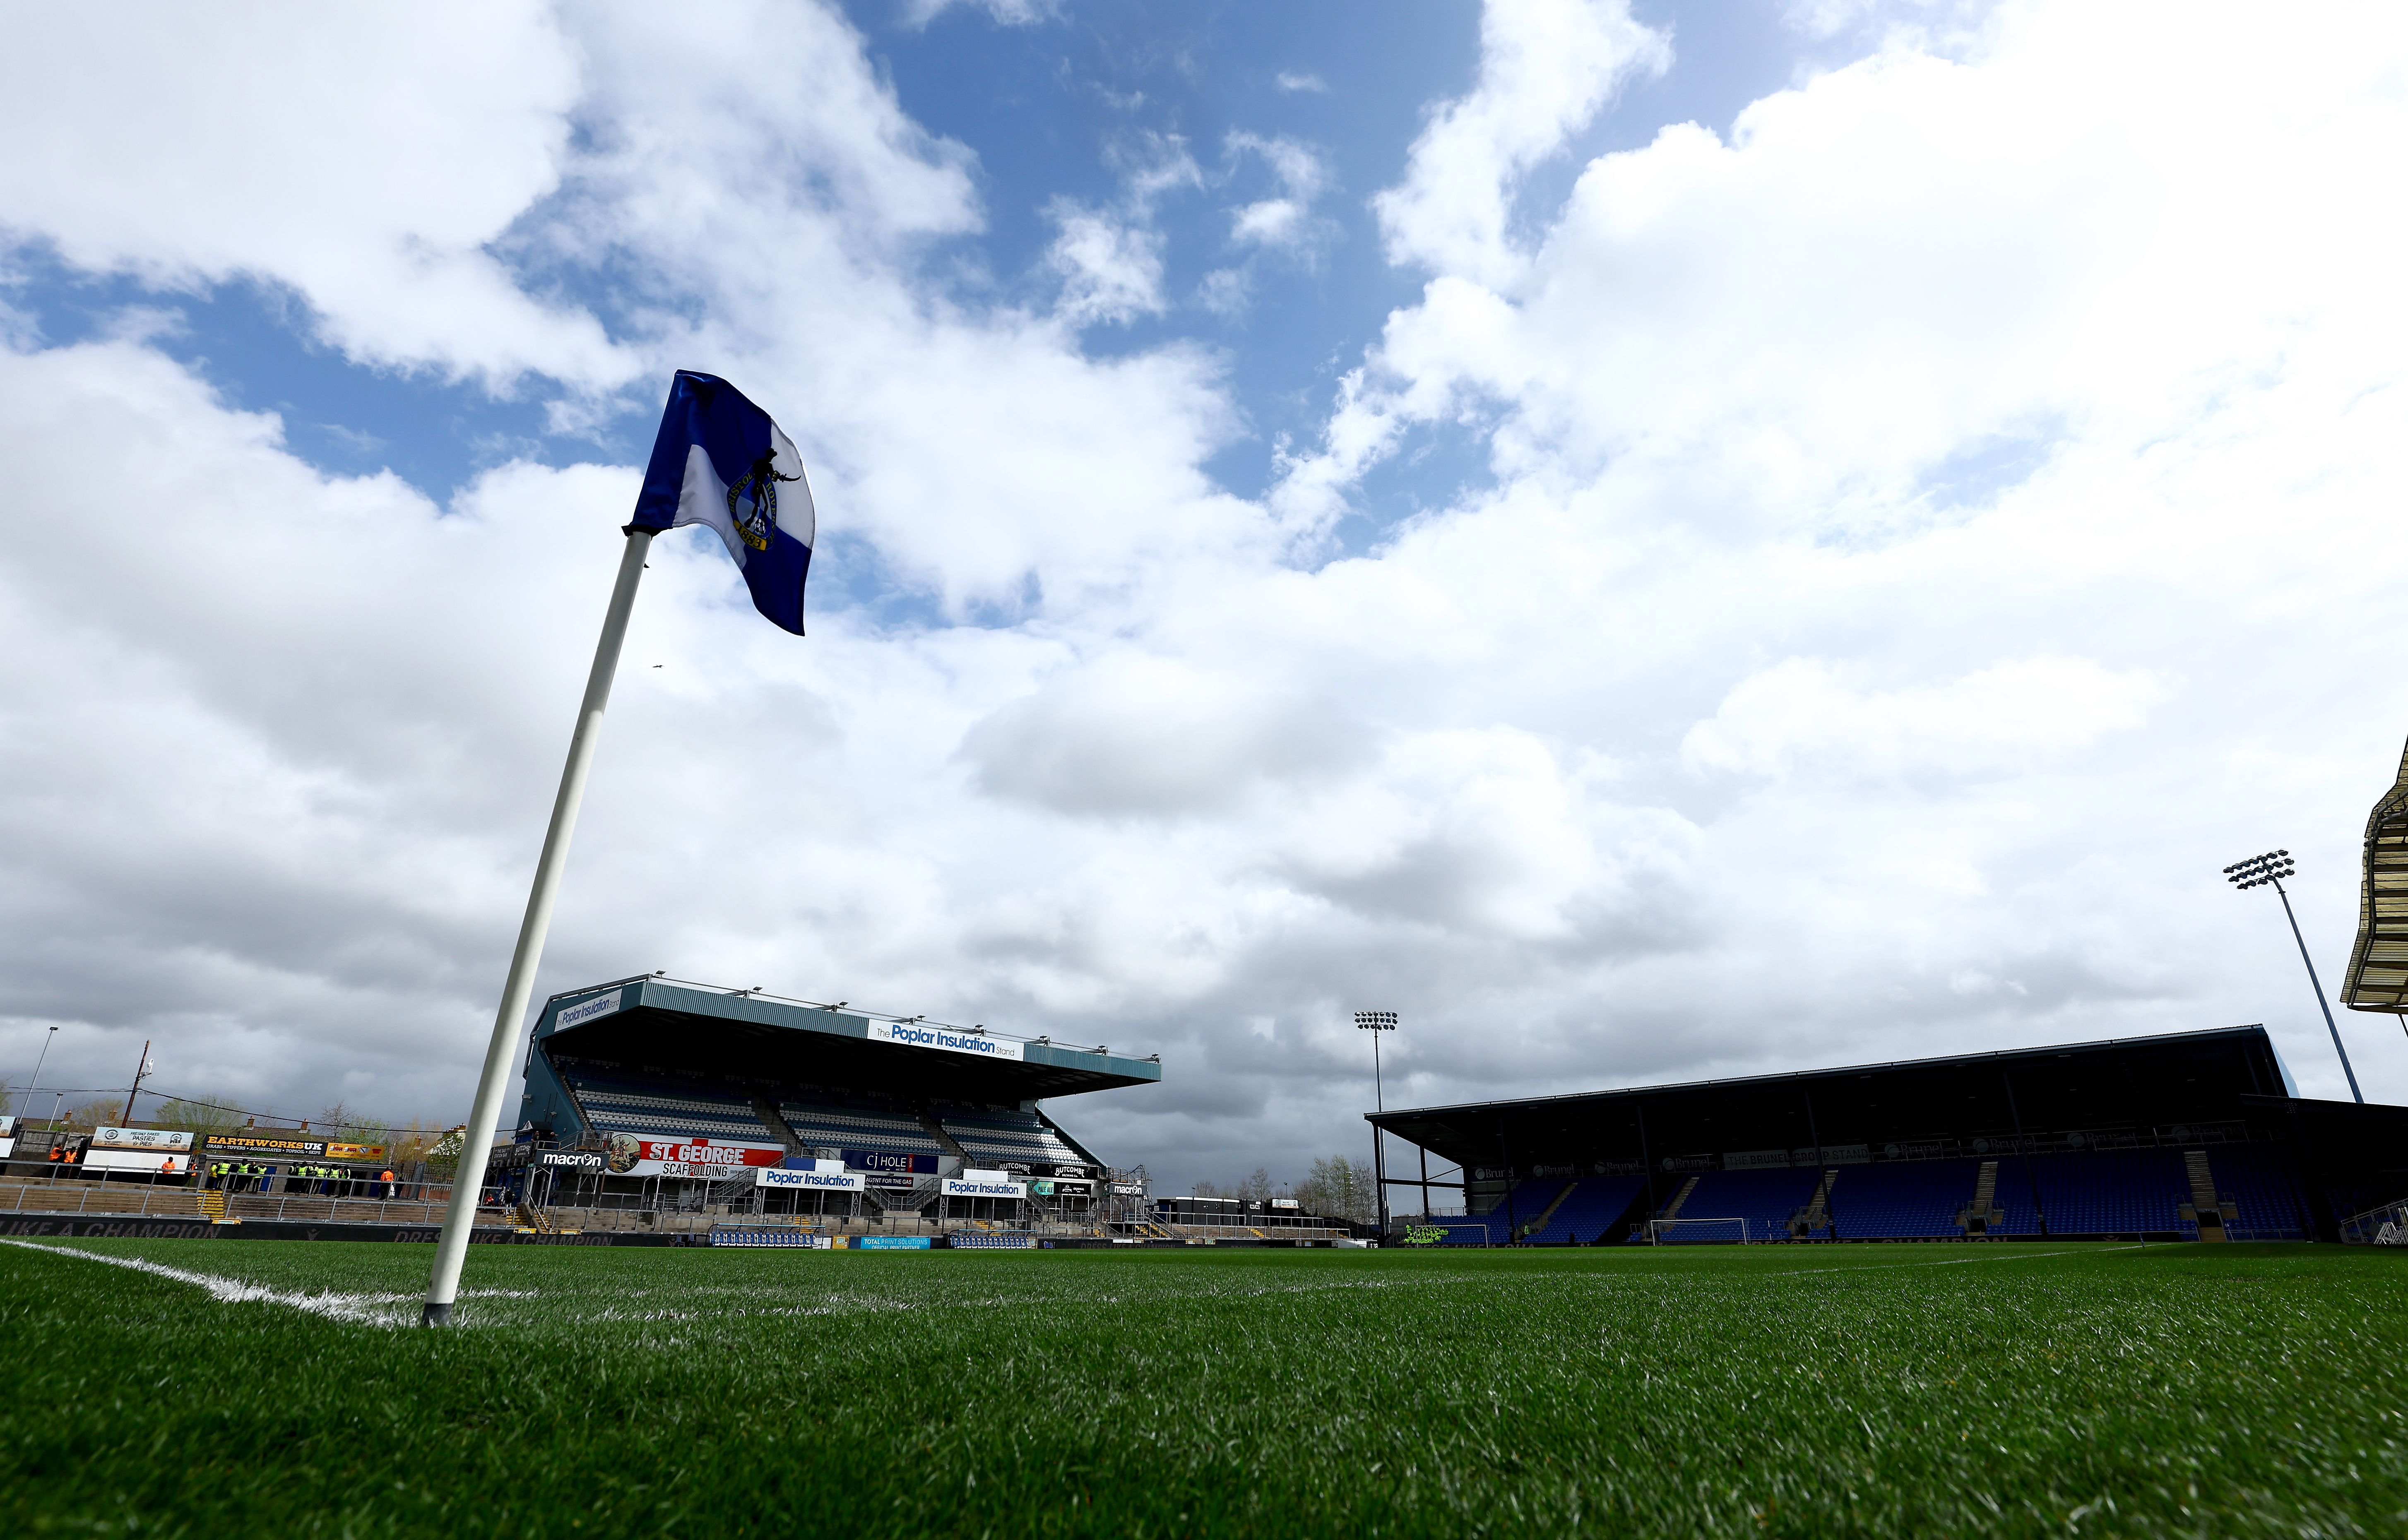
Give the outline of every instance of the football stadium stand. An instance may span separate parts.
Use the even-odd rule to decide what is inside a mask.
[[[1159,1062],[908,1019],[891,1019],[652,976],[566,991],[547,1002],[533,1031],[516,1140],[494,1162],[501,1201],[524,1206],[536,1225],[556,1225],[555,1209],[597,1225],[609,1210],[773,1215],[818,1223],[985,1234],[1144,1224],[1145,1176],[1111,1167],[1054,1120],[1043,1103],[1054,1098],[1159,1081]]]
[[[2300,1099],[2264,1029],[2254,1026],[1751,1078],[1377,1113],[1373,1125],[1420,1150],[1419,1175],[1387,1176],[1398,1235],[1419,1244],[1474,1245],[2104,1238],[2200,1241],[2369,1238],[2383,1214],[2408,1198],[2408,1108]],[[1437,1212],[1440,1193],[1461,1194],[1461,1214]]]

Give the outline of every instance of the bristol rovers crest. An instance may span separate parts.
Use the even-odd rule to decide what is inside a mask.
[[[766,550],[777,525],[777,506],[776,482],[800,479],[796,476],[783,476],[774,472],[774,449],[765,452],[744,475],[726,492],[727,505],[736,531],[748,547],[754,550]]]

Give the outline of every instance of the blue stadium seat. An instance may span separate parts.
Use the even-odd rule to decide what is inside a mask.
[[[1629,1175],[1580,1179],[1555,1207],[1545,1227],[1529,1234],[1527,1244],[1557,1245],[1593,1242],[1626,1214],[1645,1185],[1643,1176]],[[1554,1194],[1542,1191],[1549,1184],[1560,1188],[1561,1182],[1531,1184],[1541,1189],[1544,1201],[1519,1216],[1525,1223],[1545,1211],[1546,1205],[1555,1201]]]
[[[1744,1238],[1751,1242],[1789,1239],[1788,1223],[1793,1214],[1810,1203],[1821,1175],[1813,1169],[1779,1168],[1764,1170],[1702,1172],[1676,1217],[1683,1219],[1738,1219],[1745,1221]],[[1662,1233],[1665,1243],[1695,1244],[1742,1240],[1741,1225],[1718,1226],[1685,1226]]]
[[[1963,1233],[1956,1218],[1972,1200],[1978,1183],[1980,1161],[1951,1159],[1842,1166],[1827,1204],[1836,1236],[1842,1239],[1923,1239],[1954,1237]]]

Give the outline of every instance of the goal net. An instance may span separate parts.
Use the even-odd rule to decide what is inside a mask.
[[[1749,1243],[1752,1239],[1749,1219],[1740,1217],[1708,1218],[1684,1218],[1650,1220],[1647,1227],[1652,1241],[1656,1244],[1695,1244],[1723,1242]]]

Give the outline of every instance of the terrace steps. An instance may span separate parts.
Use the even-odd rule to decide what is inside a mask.
[[[1661,1220],[1677,1219],[1682,1207],[1692,1194],[1701,1179],[1699,1176],[1692,1175],[1684,1181],[1672,1197],[1655,1217]]]
[[[1992,1226],[2003,1222],[2006,1217],[1995,1203],[2000,1161],[1984,1161],[1979,1168],[1973,1199],[1957,1216],[1956,1224],[1967,1235],[1986,1233]]]
[[[924,1110],[916,1114],[919,1122],[928,1134],[938,1142],[944,1151],[963,1161],[967,1168],[980,1163],[943,1126],[936,1117]]]
[[[775,1134],[789,1157],[807,1157],[810,1154],[781,1113],[773,1099],[756,1091],[752,1098],[756,1118]]]
[[[1837,1168],[1825,1169],[1810,1202],[1792,1227],[1792,1235],[1809,1235],[1828,1226],[1828,1209],[1830,1194],[1840,1172]]]
[[[1577,1182],[1567,1182],[1538,1217],[1522,1224],[1517,1239],[1524,1235],[1536,1234],[1544,1231],[1555,1213],[1575,1190]]]
[[[2192,1201],[2180,1209],[2181,1217],[2197,1224],[2200,1242],[2223,1242],[2228,1238],[2225,1222],[2226,1205],[2217,1197],[2213,1172],[2204,1149],[2184,1151],[2184,1161]]]

